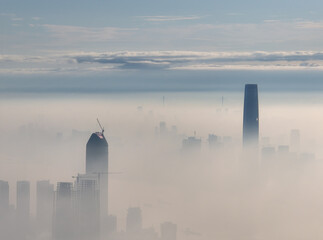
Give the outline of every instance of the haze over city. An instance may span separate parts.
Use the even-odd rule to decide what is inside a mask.
[[[323,4],[319,1],[208,1],[168,1],[154,2],[145,0],[131,1],[32,1],[0,0],[0,239],[11,240],[223,240],[323,239],[323,208],[323,124],[323,52],[322,15]]]

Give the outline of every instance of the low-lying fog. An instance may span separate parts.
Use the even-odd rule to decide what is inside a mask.
[[[85,145],[92,132],[101,131],[96,121],[97,117],[105,129],[105,133],[109,146],[109,213],[117,216],[117,231],[125,230],[127,208],[132,207],[141,207],[144,227],[154,227],[158,232],[160,222],[170,221],[177,224],[178,239],[272,239],[321,239],[323,235],[323,98],[321,93],[281,93],[262,92],[259,84],[260,132],[259,165],[251,171],[244,166],[253,161],[242,153],[242,133],[243,89],[239,92],[210,92],[113,94],[91,95],[41,95],[3,96],[0,101],[0,179],[10,182],[10,203],[15,204],[16,180],[31,180],[31,214],[35,216],[35,181],[40,180],[49,180],[55,184],[60,181],[75,181],[72,177],[85,171]],[[201,150],[192,151],[183,149],[182,140],[190,136],[194,136],[201,139]],[[292,146],[290,134],[292,129],[298,129],[300,134],[300,146]],[[208,134],[214,134],[221,137],[219,146],[209,147]],[[262,147],[274,147],[275,155],[268,158],[262,154]],[[166,122],[166,130],[160,129],[160,122]],[[288,145],[289,151],[279,151]]]

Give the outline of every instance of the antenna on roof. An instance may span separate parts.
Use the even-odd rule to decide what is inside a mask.
[[[104,129],[100,123],[99,119],[97,117],[97,121],[99,125],[99,126],[101,129],[102,135],[104,133]]]

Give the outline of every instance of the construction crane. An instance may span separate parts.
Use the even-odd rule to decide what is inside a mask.
[[[101,130],[102,136],[104,132],[104,127],[102,127],[102,125],[100,123],[99,119],[97,117],[97,121]]]

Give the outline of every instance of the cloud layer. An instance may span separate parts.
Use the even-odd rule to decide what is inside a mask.
[[[116,70],[179,70],[232,70],[236,69],[243,70],[297,70],[312,69],[323,70],[323,52],[302,51],[294,52],[204,52],[182,51],[143,51],[139,52],[129,51],[121,52],[107,52],[103,53],[95,52],[81,53],[83,52],[62,53],[43,56],[0,55],[0,61],[1,65],[0,72],[5,74],[8,73],[45,73],[53,72],[64,73],[97,72]]]

